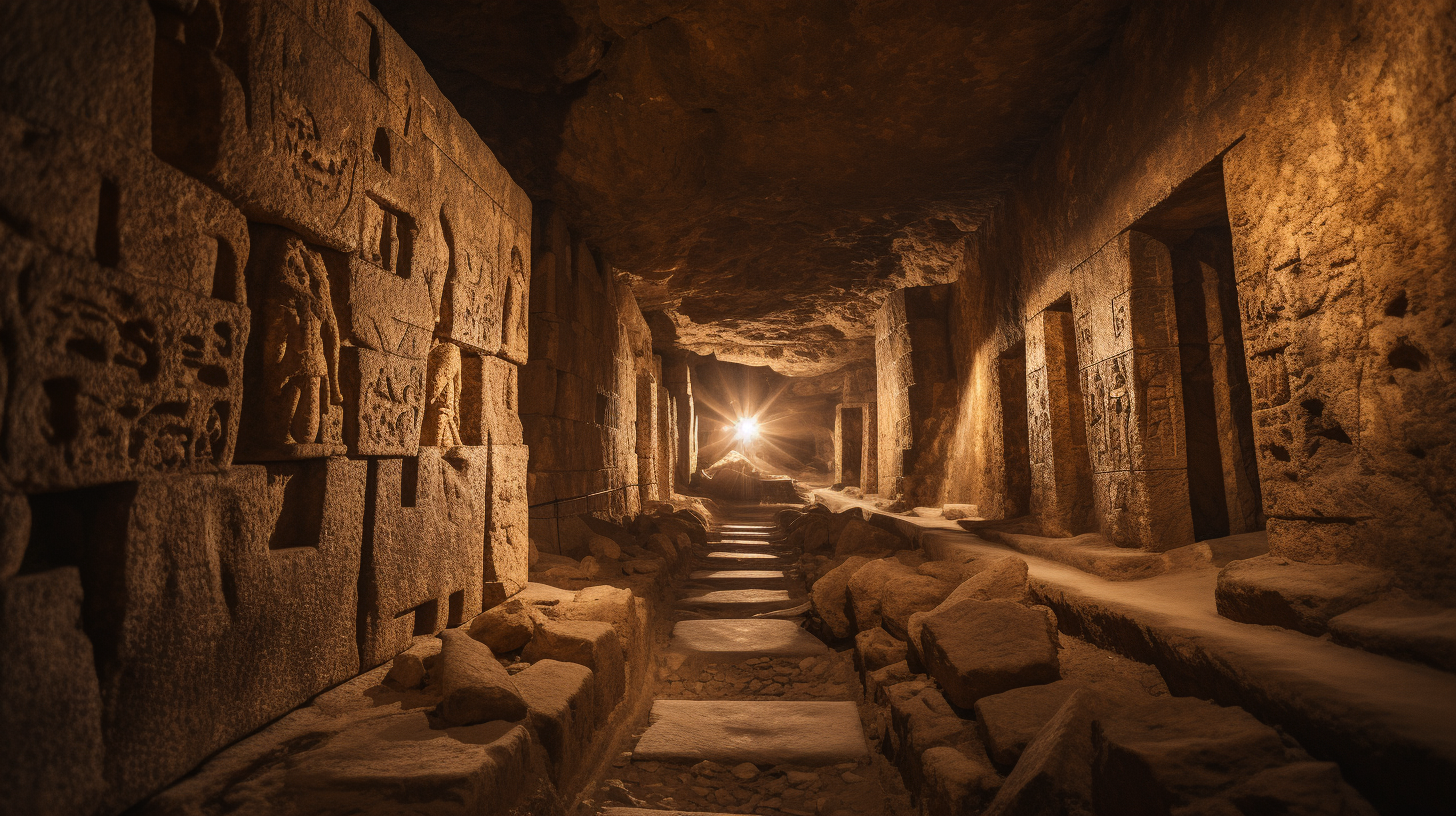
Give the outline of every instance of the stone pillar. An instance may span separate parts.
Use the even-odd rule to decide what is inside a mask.
[[[692,391],[691,368],[686,358],[664,359],[664,381],[673,399],[677,424],[676,433],[676,477],[678,485],[686,485],[697,470],[697,422]]]
[[[1035,314],[1026,326],[1026,373],[1028,439],[1031,467],[1031,511],[1040,521],[1045,535],[1073,536],[1093,528],[1092,482],[1088,465],[1088,454],[1072,315],[1054,306]]]
[[[1078,352],[1082,360],[1082,389],[1098,526],[1105,535],[1123,545],[1161,551],[1193,543],[1188,481],[1180,363],[1171,259],[1166,245],[1142,233],[1127,231],[1073,271]]]
[[[947,327],[950,288],[949,284],[898,290],[891,295],[876,317],[876,368],[877,378],[879,487],[888,495],[903,493],[911,503],[938,503],[944,456],[942,430],[950,429],[957,397]]]

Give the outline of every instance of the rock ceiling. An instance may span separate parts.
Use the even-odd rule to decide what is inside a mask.
[[[813,375],[872,355],[873,313],[893,288],[951,280],[962,242],[1055,123],[1123,17],[1119,0],[1027,0],[1002,3],[959,0],[523,0],[382,0],[379,5],[451,99],[533,198],[553,201],[578,231],[630,280],[659,341],[732,361],[770,365],[786,375]]]

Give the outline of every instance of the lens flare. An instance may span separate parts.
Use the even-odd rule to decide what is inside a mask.
[[[756,440],[759,435],[759,428],[756,418],[751,416],[739,419],[735,426],[735,438],[740,441],[747,443]]]

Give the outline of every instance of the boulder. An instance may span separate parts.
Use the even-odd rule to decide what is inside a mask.
[[[470,635],[490,648],[494,654],[502,654],[520,649],[532,638],[538,621],[543,618],[534,605],[517,598],[512,598],[499,605],[485,611],[470,621],[466,628]]]
[[[1277,732],[1240,708],[1223,707],[1192,697],[1151,698],[1145,705],[1121,709],[1116,716],[1101,717],[1093,725],[1091,737],[1096,756],[1093,771],[1093,788],[1099,814],[1164,813],[1195,801],[1215,795],[1263,771],[1308,759],[1303,751],[1286,743]]]
[[[426,685],[430,667],[435,667],[442,648],[442,641],[438,638],[421,638],[407,650],[396,656],[392,661],[391,666],[383,681],[385,685],[397,690],[415,689]]]
[[[914,791],[923,785],[922,755],[930,748],[944,746],[959,748],[975,746],[974,724],[959,717],[938,689],[926,687],[913,694],[893,694],[890,701],[891,727],[898,745],[894,753],[894,760],[904,776],[907,786]]]
[[[916,678],[925,678],[911,671],[906,662],[902,661],[865,673],[863,680],[866,699],[871,700],[880,705],[888,705],[884,692],[887,687],[906,682]]]
[[[913,569],[893,559],[878,559],[865,565],[854,573],[847,586],[848,609],[856,631],[864,631],[881,625],[882,594],[886,584],[893,578],[918,575]]]
[[[944,504],[941,509],[941,516],[945,519],[949,520],[970,519],[979,517],[979,509],[978,505],[972,504]]]
[[[678,556],[677,546],[671,537],[663,532],[650,534],[642,544],[649,551],[663,558],[670,564],[676,563]]]
[[[1294,763],[1262,771],[1224,791],[1218,799],[1232,804],[1236,812],[1242,814],[1288,814],[1292,816],[1375,816],[1376,810],[1344,780],[1337,765],[1333,763],[1308,761]]]
[[[974,572],[957,586],[929,613],[914,611],[905,619],[905,639],[909,645],[912,667],[923,666],[921,646],[921,628],[927,615],[946,609],[965,600],[1000,600],[1023,601],[1028,593],[1028,564],[1022,559],[1009,556],[978,562]]]
[[[904,662],[906,654],[906,646],[904,642],[897,639],[883,629],[878,627],[858,633],[855,637],[854,661],[862,679],[868,673],[892,664]]]
[[[951,747],[939,746],[926,750],[920,758],[924,783],[919,792],[923,805],[921,812],[927,816],[957,816],[979,812],[994,796],[1001,785],[1001,777],[988,764],[976,760]]]
[[[499,663],[489,648],[473,638],[463,628],[441,632],[442,647],[440,661],[442,700],[436,710],[437,715],[450,726],[466,726],[495,720],[516,721],[526,717],[527,707],[512,678]]]
[[[908,543],[898,535],[871,525],[859,518],[851,518],[846,524],[836,540],[834,552],[836,556],[872,553],[902,549],[907,547]]]
[[[612,539],[601,535],[594,535],[588,539],[587,544],[590,554],[599,561],[608,560],[620,560],[622,553],[620,545]]]
[[[962,709],[970,709],[980,698],[1023,686],[1049,683],[1060,679],[1056,643],[1048,631],[1045,615],[1012,602],[967,600],[928,615],[923,621],[921,656],[928,671],[945,690],[947,698]]]
[[[1083,687],[1081,683],[1069,679],[1052,683],[1024,687],[981,698],[973,707],[979,735],[990,759],[996,766],[1006,769],[1013,767],[1028,746],[1074,692]]]
[[[1215,591],[1218,613],[1239,622],[1278,626],[1318,636],[1324,633],[1333,617],[1376,600],[1389,583],[1389,574],[1379,570],[1351,564],[1324,565],[1299,563],[1273,554],[1229,562],[1219,574]]]
[[[881,591],[880,613],[883,627],[901,641],[909,639],[909,620],[912,614],[932,610],[941,604],[957,585],[941,579],[917,573],[912,575],[894,576],[885,583]]]
[[[819,618],[827,634],[836,639],[848,638],[854,631],[848,618],[847,601],[847,587],[852,577],[860,568],[869,563],[869,559],[852,555],[813,584],[810,594],[813,611]]]

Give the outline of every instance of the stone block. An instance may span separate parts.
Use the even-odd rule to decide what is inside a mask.
[[[928,749],[920,758],[924,783],[919,795],[923,798],[925,816],[951,816],[979,812],[994,796],[1002,780],[989,765],[950,747],[941,746]]]
[[[903,641],[910,637],[910,619],[914,614],[929,611],[940,605],[957,585],[953,582],[921,574],[894,577],[887,582],[881,594],[881,624],[892,636]]]
[[[1092,764],[1097,754],[1091,740],[1093,724],[1105,708],[1103,702],[1088,690],[1078,690],[1067,700],[1027,747],[989,806],[982,812],[987,816],[1040,816],[1047,813],[1093,813]]]
[[[242,305],[198,295],[52,253],[5,230],[0,230],[0,286],[6,293],[5,323],[11,328],[4,454],[7,474],[16,486],[29,490],[55,490],[145,477],[151,474],[213,471],[231,464],[242,397],[243,349],[249,336],[248,309]]]
[[[489,462],[488,448],[462,446],[448,449],[421,448],[417,457],[370,461],[371,540],[366,542],[361,581],[361,665],[366,668],[378,665],[409,646],[413,636],[433,634],[465,622],[481,612],[484,582]]]
[[[1228,563],[1219,574],[1215,595],[1219,614],[1240,622],[1284,627],[1317,636],[1326,632],[1331,619],[1377,599],[1388,586],[1390,577],[1382,571],[1350,564],[1302,564],[1272,554]]]
[[[522,659],[533,664],[541,660],[550,659],[582,665],[592,670],[595,678],[595,707],[598,725],[607,722],[617,703],[625,695],[626,679],[623,644],[611,624],[597,621],[550,621],[539,626],[535,635],[522,654]]]
[[[98,7],[90,2],[18,3],[7,9],[4,26],[0,26],[0,90],[5,109],[54,126],[65,126],[79,120],[139,146],[147,144],[150,136],[149,95],[152,74],[154,24],[145,2],[127,0]]]
[[[390,105],[382,90],[286,3],[247,0],[229,5],[225,26],[182,18],[175,27],[181,38],[163,32],[157,39],[155,81],[152,91],[153,146],[158,155],[238,201],[249,219],[283,225],[315,241],[348,253],[359,250],[368,181],[377,171],[371,158],[379,128],[404,133],[404,110]],[[191,15],[217,14],[211,3],[196,6]]]
[[[450,629],[441,633],[442,647],[438,663],[442,699],[435,713],[449,726],[467,726],[498,720],[514,722],[526,718],[527,707],[514,681],[497,660],[489,648],[462,629]]]
[[[0,185],[0,206],[7,214],[7,221],[36,243],[65,255],[98,262],[102,266],[205,297],[243,303],[243,269],[250,255],[247,222],[235,206],[202,184],[161,161],[148,150],[129,145],[103,133],[75,126],[58,131],[0,112],[0,161],[8,170]]]
[[[898,745],[894,758],[909,788],[920,789],[925,781],[922,757],[931,748],[948,746],[976,750],[974,725],[958,716],[938,689],[928,687],[917,689],[913,682],[890,695],[890,711],[891,727],[896,736]]]
[[[462,440],[464,444],[520,445],[523,440],[523,428],[519,413],[518,399],[519,391],[517,365],[495,356],[466,354],[462,356],[463,389],[461,419]]]
[[[856,631],[864,631],[882,625],[882,601],[888,593],[887,586],[896,579],[913,577],[922,578],[915,570],[893,559],[886,558],[869,562],[854,572],[847,585],[848,607],[851,619]]]
[[[831,570],[814,583],[810,593],[812,608],[831,637],[845,639],[854,633],[855,629],[849,617],[847,588],[851,579],[858,569],[869,563],[870,559],[860,556],[851,556],[837,567]]]
[[[424,273],[404,275],[378,266],[372,254],[367,260],[351,254],[326,253],[333,276],[339,283],[334,296],[341,339],[360,347],[422,361],[431,350],[435,316],[431,293]],[[380,208],[372,203],[366,209],[375,212],[381,222],[387,218],[394,226],[376,226],[375,230],[399,230],[402,216]],[[367,238],[376,245],[385,240],[371,233]],[[404,263],[396,257],[395,264]]]
[[[854,663],[862,678],[869,673],[906,660],[906,644],[883,629],[879,627],[860,632],[855,637]]]
[[[74,567],[0,579],[0,683],[8,691],[0,701],[0,733],[5,733],[6,761],[0,765],[0,808],[9,813],[92,814],[104,794],[101,702],[92,655],[92,644],[81,629],[82,584]]]
[[[525,445],[497,444],[489,445],[489,487],[488,520],[486,526],[485,580],[500,583],[508,596],[518,592],[526,584],[529,567],[530,523],[526,491],[526,479],[528,451]]]
[[[555,781],[559,786],[576,776],[589,756],[597,722],[595,703],[594,673],[587,666],[544,658],[514,676],[514,681],[528,707],[531,724],[552,761]]]
[[[190,769],[201,759],[357,672],[356,608],[366,464],[336,459],[236,467],[221,476],[173,476],[110,489],[101,518],[117,519],[115,528],[97,531],[82,567],[100,638],[110,645],[98,658],[107,745],[108,803],[127,806]]]
[[[1075,681],[1062,680],[1048,684],[1028,686],[981,698],[973,707],[979,735],[990,759],[1000,768],[1009,769],[1015,765],[1027,747],[1062,707],[1070,696],[1083,686]]]
[[[1302,751],[1287,744],[1280,734],[1242,709],[1221,707],[1213,703],[1193,698],[1162,697],[1095,721],[1091,735],[1095,758],[1092,770],[1094,795],[1098,814],[1167,812],[1218,793],[1259,772],[1308,758]]]
[[[1366,604],[1331,618],[1327,625],[1335,641],[1377,653],[1425,663],[1448,672],[1456,670],[1456,610],[1431,603],[1399,599],[1386,599]]]
[[[1012,602],[967,600],[924,619],[921,644],[922,657],[929,672],[944,689],[948,700],[963,709],[970,709],[980,698],[1023,686],[1049,683],[1060,679],[1056,645],[1042,612]]]
[[[426,406],[426,365],[424,361],[358,347],[346,347],[340,350],[341,361],[339,374],[343,399],[343,439],[351,456],[411,456],[419,449],[422,424]]]

